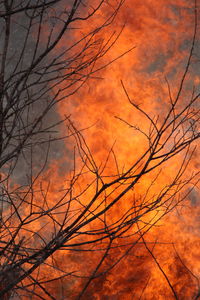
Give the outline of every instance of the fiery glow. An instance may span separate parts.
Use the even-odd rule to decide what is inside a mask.
[[[66,101],[60,102],[58,108],[61,117],[71,114],[73,121],[77,128],[89,128],[83,132],[88,145],[98,167],[105,164],[106,159],[109,155],[103,174],[111,177],[124,168],[130,167],[140,156],[148,145],[145,137],[133,126],[139,126],[142,131],[146,131],[150,125],[129,103],[121,85],[120,80],[124,83],[131,99],[137,104],[143,106],[150,115],[158,115],[161,119],[169,102],[169,92],[165,78],[170,82],[173,97],[176,93],[180,82],[180,77],[184,70],[193,30],[193,1],[175,0],[143,1],[127,0],[114,21],[115,32],[120,32],[121,28],[125,25],[124,29],[114,46],[100,62],[106,64],[114,60],[127,50],[135,46],[133,50],[98,73],[99,79],[89,79],[79,91]],[[174,295],[169,285],[169,281],[179,299],[191,299],[197,293],[200,268],[199,259],[200,252],[199,231],[199,217],[198,194],[188,199],[169,216],[162,219],[145,235],[148,250],[143,243],[139,243],[129,251],[122,261],[107,273],[93,281],[84,295],[84,299],[174,299]],[[83,253],[65,253],[61,251],[55,254],[58,261],[67,271],[82,270],[85,275],[92,269],[93,265],[100,257],[99,252]],[[150,174],[135,188],[134,193],[128,193],[119,204],[117,208],[112,209],[109,216],[113,220],[117,220],[129,206],[133,199],[141,199],[151,183],[154,175]],[[150,191],[151,196],[170,180],[182,159],[179,155],[179,161],[173,159],[164,169]],[[69,284],[64,281],[69,290],[66,297],[73,299],[81,287],[82,281],[75,277]],[[118,259],[127,247],[113,249],[103,264],[108,266],[113,259]],[[113,30],[112,26],[99,34],[99,47],[108,39]],[[190,82],[200,83],[198,75],[194,69],[184,92],[185,98],[189,94]],[[76,188],[82,190],[87,182],[91,181],[92,175],[86,175],[77,182]],[[96,18],[97,23],[107,15],[104,6]],[[93,192],[92,185],[83,201],[85,206]],[[121,242],[117,241],[118,245],[134,242],[134,237]],[[88,31],[96,24],[83,24]],[[198,156],[188,171],[189,175],[192,167],[195,170]],[[67,139],[66,148],[73,149]],[[150,255],[148,249],[153,252],[156,260]],[[147,219],[143,221],[149,222],[152,217],[148,215]],[[107,155],[113,146],[113,154]],[[67,175],[61,175],[60,182]],[[88,227],[95,226],[94,222]],[[138,229],[133,228],[132,233]],[[81,33],[77,31],[76,36]]]
[[[34,247],[51,239],[53,230],[61,220],[64,209],[69,209],[68,221],[69,227],[90,202],[98,188],[93,181],[108,183],[127,170],[140,158],[149,146],[145,133],[149,131],[150,125],[148,118],[139,112],[136,107],[143,107],[148,115],[159,123],[169,107],[170,99],[169,85],[172,98],[176,96],[189,54],[194,27],[194,2],[186,0],[126,0],[110,27],[106,27],[93,37],[94,48],[89,49],[83,60],[98,50],[104,49],[106,41],[115,42],[106,54],[89,67],[88,74],[83,74],[84,85],[75,93],[63,101],[58,102],[57,110],[61,118],[71,115],[68,127],[62,126],[62,136],[71,135],[65,142],[66,157],[62,157],[52,162],[44,176],[36,201],[40,210],[40,202],[45,203],[46,211],[56,203],[54,222],[50,223],[48,215],[40,221],[25,225],[30,232],[30,237],[26,232],[26,246],[31,240]],[[141,202],[148,208],[148,201],[167,189],[184,159],[185,154],[181,153],[160,167],[148,173],[131,189],[106,213],[87,223],[93,214],[98,214],[104,206],[108,206],[116,197],[115,190],[119,195],[124,189],[125,183],[121,181],[106,189],[106,196],[102,193],[83,218],[84,235],[78,219],[75,237],[69,236],[67,248],[56,251],[40,268],[41,281],[45,283],[51,271],[50,265],[54,265],[56,270],[52,276],[62,276],[62,269],[70,274],[61,280],[65,290],[61,294],[58,283],[53,281],[46,284],[49,293],[57,294],[58,299],[75,299],[88,280],[109,244],[109,238],[97,242],[94,246],[89,244],[95,235],[94,229],[98,229],[99,236],[103,236],[103,228],[112,226],[112,232],[120,227],[119,234],[98,270],[98,274],[103,273],[90,282],[83,295],[83,299],[114,299],[118,300],[141,299],[191,299],[198,294],[200,267],[200,248],[198,183],[182,202],[178,193],[171,201],[170,206],[163,196],[163,208],[151,210],[124,232],[120,222],[130,222],[131,217],[139,218]],[[82,38],[82,31],[89,32],[105,19],[116,1],[102,7],[92,22],[79,22],[80,30],[74,30],[71,42]],[[194,66],[190,72],[181,97],[180,106],[191,96],[191,88],[194,84],[198,87],[200,76]],[[192,174],[193,170],[198,170],[198,152],[196,152],[184,175],[185,180]],[[73,200],[68,208],[68,202],[59,206],[60,200],[64,198],[73,179],[73,188],[70,195]],[[72,54],[79,50],[87,41],[87,37],[71,50]],[[55,95],[59,88],[64,90],[59,96],[65,96],[65,82],[54,87]],[[141,160],[141,164],[132,170],[129,175],[142,169],[145,160]],[[63,39],[54,54],[68,43],[70,48],[70,42]],[[28,204],[23,214],[28,215],[32,208]],[[38,231],[43,231],[44,240],[34,233]],[[95,169],[101,175],[101,179],[96,179]],[[167,216],[161,217],[165,208]],[[183,192],[187,193],[187,187],[183,187]],[[79,245],[73,249],[75,241]],[[137,209],[132,211],[133,203]],[[178,133],[173,139],[179,139]],[[167,198],[171,192],[166,191]],[[81,245],[87,241],[89,245]],[[91,0],[92,6],[96,2]]]

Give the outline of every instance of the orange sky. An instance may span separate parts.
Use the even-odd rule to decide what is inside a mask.
[[[120,57],[110,65],[94,74],[97,78],[89,78],[83,87],[78,90],[74,95],[59,103],[58,110],[61,117],[69,115],[77,128],[82,129],[89,127],[83,134],[97,167],[101,170],[102,166],[106,167],[101,171],[107,183],[111,178],[129,167],[138,159],[148,146],[147,140],[136,128],[148,133],[149,127],[149,122],[131,106],[124,92],[121,82],[122,81],[132,101],[143,108],[153,118],[159,115],[159,123],[169,107],[169,94],[166,77],[171,87],[172,99],[176,95],[189,53],[194,26],[194,1],[174,0],[126,0],[112,24],[101,31],[94,38],[96,48],[88,51],[88,55],[92,55],[104,46],[109,37],[114,33],[113,39],[125,27],[114,45],[92,68],[97,69]],[[178,295],[178,299],[191,299],[197,293],[200,270],[199,257],[200,253],[198,189],[196,187],[188,199],[169,215],[162,220],[144,236],[149,249],[140,242],[128,252],[124,259],[105,275],[94,280],[88,288],[83,299],[110,299],[114,300],[129,299],[175,299],[162,269]],[[59,252],[55,255],[63,268],[78,270],[78,276],[88,276],[101,255],[101,252],[78,253],[69,251],[65,253]],[[109,217],[112,222],[130,208],[130,203],[141,200],[157,173],[154,172],[147,176],[111,210]],[[176,159],[169,162],[162,169],[160,175],[149,192],[149,198],[160,191],[171,180],[179,165],[183,156],[179,155]],[[107,17],[112,7],[104,4],[101,9],[91,22],[80,23],[81,29],[74,31],[74,38],[81,38],[83,32],[90,31]],[[186,102],[191,93],[191,86],[195,83],[198,89],[199,80],[198,65],[193,64],[184,86],[184,91],[181,96],[180,106]],[[84,282],[75,277],[70,281],[65,281],[68,299],[73,299]],[[111,264],[114,259],[118,259],[129,247],[115,247],[111,251],[100,270],[102,271]],[[72,157],[63,159],[57,164],[52,165],[54,175],[59,183],[70,174],[65,173],[59,174],[59,169],[62,164],[68,164]],[[86,174],[75,185],[76,190],[81,192],[93,178],[93,174]],[[80,202],[85,206],[95,192],[92,185],[84,197],[80,197]],[[133,243],[138,237],[136,224],[129,233],[134,235],[123,240],[127,243]],[[198,154],[197,153],[185,176],[198,169]],[[66,149],[73,149],[72,140],[66,140]],[[147,222],[154,217],[155,211],[142,220]],[[64,47],[67,42],[64,38],[58,47]],[[87,229],[94,229],[98,222],[89,225]],[[119,246],[124,242],[117,238],[115,245]],[[156,261],[150,255],[148,249],[153,251]],[[81,160],[77,158],[77,168],[80,168]],[[121,57],[120,55],[132,48],[130,52]],[[66,127],[63,127],[63,134],[66,134]],[[117,2],[112,0],[112,6]],[[52,201],[57,197],[53,195]],[[161,215],[159,211],[157,218]],[[113,146],[113,151],[109,152]]]
[[[77,128],[90,128],[83,132],[97,165],[100,166],[105,160],[112,145],[116,156],[119,169],[128,168],[141,154],[147,148],[147,143],[143,135],[118,119],[120,118],[134,126],[138,126],[144,131],[148,130],[149,124],[129,103],[120,82],[122,80],[132,100],[143,107],[151,116],[158,116],[161,120],[169,105],[169,95],[165,77],[169,81],[173,97],[175,97],[187,59],[194,27],[193,1],[157,0],[138,1],[134,0],[127,0],[111,26],[100,32],[96,39],[100,48],[113,32],[118,33],[125,24],[124,29],[113,47],[95,66],[97,68],[120,56],[121,54],[134,46],[133,50],[96,74],[100,79],[89,79],[84,86],[74,95],[66,101],[60,103],[58,110],[61,115],[70,114],[73,121]],[[197,188],[188,201],[186,198],[185,207],[180,207],[168,217],[160,221],[159,226],[152,229],[145,238],[161,266],[166,273],[176,292],[179,299],[190,299],[197,291],[198,285],[195,276],[199,276],[200,267],[199,262],[199,226],[198,214],[199,210]],[[124,260],[105,276],[95,280],[88,289],[84,299],[174,299],[174,295],[161,271],[144,246],[138,244],[129,253]],[[161,187],[171,179],[179,164],[181,156],[167,164],[153,188],[152,194],[158,192]],[[192,66],[184,88],[184,92],[181,96],[181,103],[187,100],[191,92],[191,83],[199,84],[199,76],[197,68]],[[104,6],[91,23],[83,24],[88,31],[105,18],[108,13],[108,7]],[[136,198],[143,195],[151,182],[152,174],[137,186],[134,192]],[[113,157],[111,157],[105,170],[105,175],[111,176],[117,172]],[[120,214],[129,206],[128,202],[132,196],[129,194],[120,205],[118,209],[113,210],[112,214]],[[123,249],[112,250],[104,265],[109,264],[109,259],[118,258]],[[84,268],[84,264],[80,263],[80,259],[75,259],[78,268]],[[196,157],[190,168],[195,169],[198,157]],[[88,255],[81,254],[81,260],[88,261]],[[74,36],[78,37],[81,32],[77,31]],[[97,259],[93,253],[92,261]],[[191,204],[195,194],[195,203]],[[194,277],[187,269],[193,271]],[[129,240],[134,242],[134,238]]]

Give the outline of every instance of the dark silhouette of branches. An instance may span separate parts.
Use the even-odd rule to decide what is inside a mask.
[[[188,75],[196,39],[197,17],[195,9],[195,30],[189,55],[176,97],[172,98],[170,83],[166,80],[169,92],[168,108],[161,116],[152,116],[141,106],[136,104],[131,98],[125,82],[120,81],[125,100],[130,103],[130,109],[141,114],[141,119],[148,123],[148,129],[144,130],[139,126],[133,125],[119,116],[115,117],[122,122],[143,136],[146,141],[146,150],[136,161],[133,157],[131,166],[126,169],[121,168],[113,145],[105,159],[99,166],[89,146],[83,129],[77,128],[71,117],[67,116],[62,120],[56,118],[51,122],[47,121],[56,113],[55,105],[75,94],[89,78],[95,77],[98,71],[108,66],[112,61],[102,65],[101,60],[112,47],[121,33],[113,34],[106,40],[98,39],[98,34],[113,23],[117,13],[124,1],[118,1],[115,7],[109,6],[109,13],[106,20],[89,31],[83,34],[81,39],[74,40],[73,31],[89,20],[92,22],[95,15],[103,6],[107,7],[107,1],[98,1],[93,7],[80,0],[71,1],[67,4],[60,0],[39,1],[22,1],[0,1],[1,42],[0,79],[0,164],[2,171],[1,177],[0,228],[0,299],[9,299],[12,295],[25,296],[34,299],[82,299],[86,294],[88,288],[93,281],[111,271],[136,245],[143,243],[165,277],[175,298],[178,299],[176,291],[145,240],[144,236],[166,215],[183,202],[199,180],[199,172],[191,172],[186,178],[185,174],[195,151],[195,144],[200,136],[199,128],[200,110],[198,102],[200,94],[192,92],[191,97],[181,102],[185,82]],[[66,177],[63,181],[53,170],[49,180],[45,179],[51,159],[51,144],[69,138],[72,161]],[[171,181],[162,185],[156,193],[152,193],[154,183],[159,180],[162,170],[177,157],[181,161],[176,173],[171,176]],[[90,255],[96,253],[95,265],[89,264],[87,260],[73,266],[71,255],[62,266],[57,253],[65,253],[82,258],[85,253]],[[141,197],[134,198],[134,191],[140,183],[146,180],[147,176],[151,176],[151,182]],[[22,159],[27,162],[29,172],[27,178],[20,182],[16,179]],[[58,297],[50,287],[56,282],[64,289]],[[79,279],[82,285],[70,295],[68,291],[73,289],[68,286]],[[117,248],[123,249],[115,260],[106,262]],[[107,166],[114,159],[116,172],[107,172]],[[59,133],[60,126],[66,125],[68,131],[65,137]],[[36,158],[38,154],[36,147],[43,147],[42,160]],[[15,30],[19,38],[17,48],[15,40]],[[122,208],[123,200],[127,202],[126,209]],[[65,44],[64,48],[62,42],[65,37]],[[114,216],[115,209],[119,213]]]

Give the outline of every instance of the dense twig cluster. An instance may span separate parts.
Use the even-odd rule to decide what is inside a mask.
[[[96,39],[97,34],[112,23],[123,2],[119,1],[115,7],[110,6],[110,14],[103,23],[83,35],[81,39],[74,41],[71,34],[75,27],[92,18],[104,5],[108,5],[107,1],[99,1],[92,7],[80,0],[70,1],[66,8],[63,0],[45,1],[18,1],[0,1],[1,42],[0,89],[0,165],[2,169],[1,187],[0,262],[0,299],[9,298],[11,294],[26,295],[40,299],[58,299],[47,287],[49,283],[56,281],[61,282],[66,278],[85,278],[85,284],[79,292],[79,299],[83,297],[92,280],[109,271],[139,242],[145,243],[144,236],[160,219],[185,199],[190,191],[184,191],[190,182],[193,186],[198,182],[198,173],[193,173],[185,179],[184,175],[194,151],[191,145],[200,137],[199,127],[200,111],[198,102],[200,94],[193,92],[190,99],[181,104],[181,98],[191,62],[196,35],[196,13],[194,35],[188,61],[175,99],[171,96],[170,85],[167,81],[169,96],[168,109],[161,118],[149,115],[141,106],[135,104],[130,97],[125,83],[121,82],[126,99],[130,104],[130,109],[136,110],[149,124],[147,132],[117,117],[121,121],[146,137],[147,145],[145,152],[126,170],[120,170],[113,147],[99,167],[81,130],[77,129],[70,117],[50,123],[46,121],[54,109],[55,104],[74,94],[84,83],[98,71],[108,65],[100,65],[101,59],[114,44],[119,35],[112,35],[105,41]],[[64,138],[57,133],[59,127],[64,122],[69,130],[66,136],[74,146],[73,163],[65,183],[58,181],[58,188],[54,190],[56,176],[47,181],[43,180],[44,171],[48,164],[51,142]],[[68,269],[57,264],[54,256],[58,251],[73,252],[74,257],[76,253],[97,252],[97,261],[96,266],[89,267],[87,275],[82,275],[80,271]],[[155,195],[151,193],[154,182],[158,180],[162,167],[179,154],[184,153],[178,170],[169,183],[161,187]],[[30,172],[27,181],[23,184],[13,184],[13,175],[21,159],[26,159]],[[138,199],[133,197],[133,189],[151,173],[152,180],[145,193]],[[35,146],[47,144],[40,169],[34,168]],[[104,265],[104,261],[115,248],[124,246],[124,250],[110,265]],[[107,175],[107,167],[111,156],[114,157],[117,172]],[[114,218],[111,211],[122,207],[122,201],[126,201],[132,199]],[[55,276],[42,277],[42,271],[46,269],[55,271]],[[15,45],[15,29],[20,37],[18,46]],[[60,47],[63,37],[67,38],[67,46]],[[175,291],[166,277],[174,295],[178,299]],[[60,299],[66,299],[64,291]]]

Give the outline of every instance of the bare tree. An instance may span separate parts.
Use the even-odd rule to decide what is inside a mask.
[[[93,7],[79,0],[71,1],[66,5],[65,1],[58,0],[46,1],[0,1],[1,43],[0,84],[0,165],[2,169],[1,184],[0,277],[0,299],[29,297],[31,299],[80,299],[87,295],[87,290],[92,281],[110,271],[139,243],[143,243],[156,261],[156,259],[145,241],[145,234],[162,218],[181,203],[199,180],[199,172],[192,173],[186,178],[184,174],[192,158],[195,141],[200,137],[199,126],[200,111],[198,102],[200,94],[193,91],[190,98],[181,103],[183,89],[190,65],[196,39],[197,14],[195,9],[195,23],[191,49],[176,97],[171,96],[170,84],[166,81],[169,92],[169,102],[164,117],[152,116],[132,100],[124,82],[121,83],[125,98],[130,104],[130,108],[140,113],[143,120],[149,124],[147,132],[119,117],[117,119],[143,136],[146,141],[146,148],[143,154],[126,169],[120,168],[113,146],[100,166],[96,162],[82,130],[76,127],[69,115],[63,120],[59,119],[56,113],[55,105],[73,95],[84,85],[86,81],[112,62],[101,64],[101,60],[111,48],[121,33],[113,34],[106,40],[98,39],[98,35],[114,22],[115,17],[124,1],[117,2],[115,8],[106,1],[97,1]],[[72,165],[68,166],[67,177],[64,181],[54,169],[49,181],[44,179],[51,170],[47,168],[51,161],[51,144],[57,142],[62,144],[62,139],[69,139]],[[152,186],[159,178],[162,167],[179,155],[183,159],[170,182],[160,187],[156,194],[151,193]],[[104,5],[108,12],[107,18],[90,32],[84,32],[80,40],[73,35],[83,22],[92,21],[96,14]],[[147,176],[151,176],[151,182],[145,192],[139,199],[134,197],[133,191],[141,181],[146,180]],[[27,165],[27,177],[19,180],[18,175],[23,159]],[[79,265],[80,270],[73,266],[73,259],[77,256],[81,261],[84,253],[89,253]],[[105,261],[118,248],[122,249],[119,255],[112,262]],[[178,300],[178,296],[166,274],[162,271],[174,297]],[[115,161],[115,172],[106,171],[111,159]],[[66,126],[69,132],[63,137],[59,132],[60,126]],[[61,267],[60,261],[62,253],[69,254]],[[61,290],[53,290],[51,285],[56,282],[60,284]],[[90,259],[90,253],[95,253],[96,266]],[[121,210],[123,200],[127,202],[126,210]],[[120,210],[116,218],[113,213],[116,209]],[[83,265],[88,272],[80,273]],[[63,47],[62,42],[65,37],[67,46]],[[16,46],[16,34],[20,45]]]

